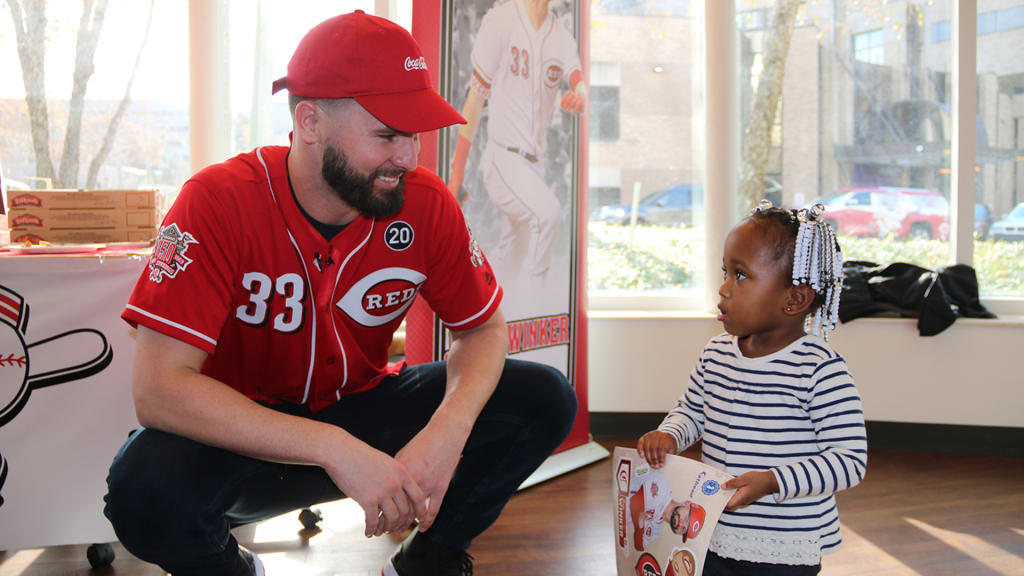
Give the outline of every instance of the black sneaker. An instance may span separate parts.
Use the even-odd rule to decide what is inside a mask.
[[[388,561],[382,570],[382,576],[473,576],[473,557],[463,550],[454,549],[432,542],[427,538],[414,531],[412,535],[403,542],[398,550]]]
[[[249,550],[240,545],[238,545],[239,557],[248,569],[246,575],[257,576],[265,576],[264,566],[258,556]]]

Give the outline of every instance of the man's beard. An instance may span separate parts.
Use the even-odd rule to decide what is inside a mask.
[[[360,212],[376,219],[390,216],[396,213],[402,208],[404,201],[404,170],[396,169],[387,170],[379,168],[366,177],[359,175],[348,163],[347,157],[339,150],[328,144],[324,149],[322,161],[322,176],[341,199]],[[399,176],[399,181],[395,187],[376,194],[374,188],[374,184],[378,176],[392,177]]]

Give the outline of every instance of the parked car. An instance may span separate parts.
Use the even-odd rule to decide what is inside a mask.
[[[996,241],[1019,241],[1024,240],[1024,203],[1020,203],[1013,208],[1006,216],[992,224],[990,231],[991,238]]]
[[[883,237],[895,231],[900,223],[896,217],[898,206],[898,200],[895,194],[882,193],[876,188],[853,188],[835,196],[828,197],[818,200],[826,206],[825,221],[839,234],[862,237]]]
[[[949,238],[949,204],[944,195],[937,191],[918,188],[884,187],[851,188],[841,194],[820,200],[826,207],[825,219],[840,234],[864,237],[884,237],[890,234],[897,238]]]
[[[680,226],[691,226],[700,220],[704,207],[703,187],[696,185],[677,185],[647,196],[638,203],[637,212],[637,223],[643,225]],[[597,212],[595,220],[625,225],[630,223],[632,208],[631,204],[603,205]]]
[[[927,239],[948,239],[950,230],[949,221],[950,206],[945,196],[941,192],[924,189],[884,187],[882,190],[896,194],[900,203],[899,209],[902,214],[899,227],[895,233],[896,238]]]

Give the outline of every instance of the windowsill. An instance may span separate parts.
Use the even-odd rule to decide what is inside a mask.
[[[665,311],[645,310],[596,310],[590,309],[587,316],[592,319],[644,319],[689,320],[714,320],[715,316],[705,312],[669,310]],[[953,325],[960,324],[1000,327],[1007,326],[1013,327],[1024,326],[1024,315],[1005,315],[993,319],[973,318],[957,318]],[[899,323],[916,322],[918,318],[880,317],[860,317],[849,323]]]

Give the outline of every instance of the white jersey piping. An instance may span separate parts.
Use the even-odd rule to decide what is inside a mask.
[[[496,284],[495,289],[486,305],[479,311],[475,314],[461,321],[452,323],[445,322],[444,325],[451,327],[456,327],[471,322],[486,312],[490,307],[496,298],[498,293],[499,285]]]
[[[313,303],[311,307],[311,327],[310,356],[304,392],[301,404],[306,404],[310,391],[316,350],[316,331],[317,327],[316,318],[316,300],[315,295],[311,293],[311,299]],[[307,267],[301,251],[298,246],[285,221],[285,225],[290,240],[299,257],[300,262],[303,267],[307,287],[311,287],[311,283]],[[261,150],[257,147],[256,154],[258,159],[264,168],[266,178],[271,195],[276,205],[280,206],[273,188],[268,168],[261,154]]]
[[[185,332],[197,337],[211,344],[215,347],[217,346],[217,340],[209,337],[195,330],[178,323],[159,316],[141,309],[134,305],[128,304],[126,308],[134,311],[146,317],[157,321]]]
[[[369,232],[362,242],[358,245],[348,254],[339,267],[331,297],[331,302],[335,302],[335,295],[341,274],[350,259],[356,253],[366,245],[372,235],[374,228],[375,220],[371,219]],[[346,386],[348,373],[347,366],[347,356],[335,323],[331,322],[335,335],[342,352],[343,370],[343,380],[336,392],[336,396],[340,401],[340,390]]]

